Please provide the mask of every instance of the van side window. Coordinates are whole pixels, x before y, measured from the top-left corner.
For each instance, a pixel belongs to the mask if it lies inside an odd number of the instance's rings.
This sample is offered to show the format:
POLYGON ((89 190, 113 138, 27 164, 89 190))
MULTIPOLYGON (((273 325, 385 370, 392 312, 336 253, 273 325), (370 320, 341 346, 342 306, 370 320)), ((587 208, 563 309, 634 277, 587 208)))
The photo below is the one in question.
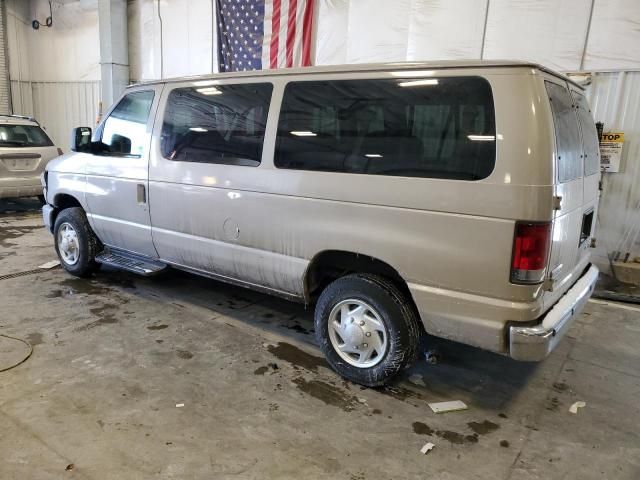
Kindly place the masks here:
POLYGON ((105 121, 102 127, 101 141, 103 145, 103 154, 118 156, 133 156, 138 157, 142 155, 147 141, 146 130, 149 114, 154 96, 153 90, 135 92, 125 95, 105 121))
POLYGON ((273 87, 270 83, 225 85, 179 88, 170 91, 167 102, 161 138, 161 152, 167 160, 250 166, 260 165, 268 111, 273 87))
POLYGON ((494 106, 490 85, 485 79, 478 77, 450 77, 446 78, 413 78, 291 82, 286 86, 279 121, 274 162, 277 168, 380 175, 468 180, 478 180, 488 177, 494 168, 496 155, 494 106))
POLYGON ((578 107, 578 118, 582 134, 583 148, 585 156, 584 168, 586 177, 597 173, 600 169, 600 156, 598 135, 588 102, 584 95, 577 92, 572 92, 575 101, 578 107))
POLYGON ((558 181, 562 183, 582 177, 583 168, 581 143, 576 114, 574 110, 572 98, 568 89, 560 85, 549 82, 545 82, 550 101, 554 124, 556 140, 557 159, 558 181))

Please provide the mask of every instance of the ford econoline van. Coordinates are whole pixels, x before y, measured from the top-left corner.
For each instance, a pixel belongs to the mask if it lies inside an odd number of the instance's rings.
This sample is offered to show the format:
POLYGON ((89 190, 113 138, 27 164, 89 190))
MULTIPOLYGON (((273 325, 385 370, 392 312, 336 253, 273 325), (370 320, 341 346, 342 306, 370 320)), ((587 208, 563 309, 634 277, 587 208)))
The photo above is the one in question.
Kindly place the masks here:
POLYGON ((424 332, 528 361, 540 361, 557 345, 591 294, 599 271, 589 261, 599 194, 599 153, 596 129, 582 88, 566 77, 535 64, 487 61, 367 65, 229 73, 145 83, 128 87, 95 130, 81 126, 72 133, 72 152, 50 163, 43 179, 48 204, 43 209, 44 222, 54 235, 56 251, 64 268, 73 275, 87 276, 103 263, 147 276, 172 267, 314 305, 316 336, 328 363, 344 377, 369 387, 383 384, 415 360, 424 332))

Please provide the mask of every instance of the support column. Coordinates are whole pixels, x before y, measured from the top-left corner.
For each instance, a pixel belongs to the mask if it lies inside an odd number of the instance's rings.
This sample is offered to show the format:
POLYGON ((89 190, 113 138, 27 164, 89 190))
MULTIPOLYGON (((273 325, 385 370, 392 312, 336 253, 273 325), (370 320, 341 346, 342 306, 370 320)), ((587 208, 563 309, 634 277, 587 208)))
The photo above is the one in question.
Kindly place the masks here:
POLYGON ((116 100, 129 83, 128 33, 127 28, 127 0, 99 0, 99 22, 100 52, 102 95, 103 113, 116 100))

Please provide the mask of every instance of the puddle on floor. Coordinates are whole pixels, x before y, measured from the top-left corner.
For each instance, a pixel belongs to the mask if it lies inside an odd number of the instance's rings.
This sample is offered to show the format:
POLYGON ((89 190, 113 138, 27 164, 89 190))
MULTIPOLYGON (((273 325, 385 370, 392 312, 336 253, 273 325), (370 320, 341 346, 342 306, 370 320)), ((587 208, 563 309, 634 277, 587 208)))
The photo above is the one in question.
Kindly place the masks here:
POLYGON ((475 433, 469 434, 465 434, 449 430, 436 430, 422 422, 413 422, 412 426, 414 433, 419 435, 436 436, 456 445, 471 444, 478 443, 481 435, 489 434, 499 429, 499 425, 486 420, 482 422, 470 422, 466 425, 475 433))
POLYGON ((467 424, 470 429, 474 432, 479 435, 484 435, 492 432, 499 429, 499 425, 490 421, 486 420, 482 422, 471 422, 467 424))
POLYGON ((292 380, 298 389, 305 393, 310 395, 315 398, 320 400, 326 404, 338 407, 345 411, 352 411, 359 403, 356 397, 347 393, 335 386, 320 380, 315 379, 311 380, 306 380, 300 376, 292 380))
POLYGON ((113 291, 107 287, 98 285, 89 280, 78 278, 68 278, 56 283, 61 287, 50 291, 49 293, 45 295, 48 298, 63 298, 79 294, 96 295, 106 294, 113 291))
POLYGON ((43 229, 44 226, 38 225, 36 226, 16 226, 4 227, 0 228, 0 247, 9 248, 18 244, 10 241, 18 238, 33 231, 43 229))
POLYGON ((271 353, 278 358, 288 362, 295 366, 300 367, 312 372, 317 372, 319 367, 330 368, 323 358, 308 353, 290 344, 284 342, 280 342, 276 345, 269 345, 267 349, 271 353))

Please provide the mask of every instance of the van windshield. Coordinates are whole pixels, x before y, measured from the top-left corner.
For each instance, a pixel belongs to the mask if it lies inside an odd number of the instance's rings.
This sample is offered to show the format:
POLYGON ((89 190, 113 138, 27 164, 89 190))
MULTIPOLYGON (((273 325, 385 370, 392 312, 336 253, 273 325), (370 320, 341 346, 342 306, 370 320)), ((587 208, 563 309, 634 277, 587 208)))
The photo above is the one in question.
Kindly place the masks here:
POLYGON ((53 146, 52 142, 43 130, 39 126, 31 125, 0 125, 0 147, 42 147, 53 146))

